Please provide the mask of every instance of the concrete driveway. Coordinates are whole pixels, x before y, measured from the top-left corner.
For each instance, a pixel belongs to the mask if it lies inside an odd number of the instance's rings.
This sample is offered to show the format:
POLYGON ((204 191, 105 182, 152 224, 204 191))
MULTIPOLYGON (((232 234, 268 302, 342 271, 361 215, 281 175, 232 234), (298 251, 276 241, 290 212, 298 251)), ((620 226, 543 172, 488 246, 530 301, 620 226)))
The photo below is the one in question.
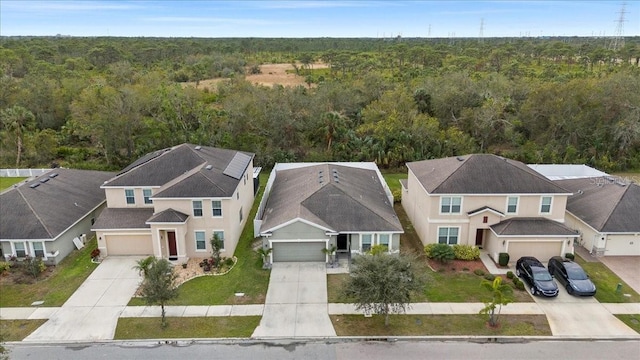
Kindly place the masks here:
POLYGON ((27 337, 23 341, 41 342, 45 341, 86 341, 109 340, 113 338, 118 319, 138 287, 141 279, 134 267, 139 257, 108 257, 101 263, 77 290, 63 305, 59 310, 52 314, 49 320, 27 337))
POLYGON ((322 263, 275 263, 272 267, 263 315, 260 323, 251 336, 260 338, 271 337, 322 337, 337 336, 328 315, 326 269, 326 265, 322 263))
POLYGON ((598 259, 617 275, 632 288, 638 293, 640 293, 640 260, 638 256, 605 256, 598 259))
POLYGON ((609 337, 614 336, 637 336, 638 334, 613 315, 606 307, 601 304, 593 297, 580 297, 569 295, 565 288, 560 285, 558 297, 554 298, 549 298, 534 296, 534 300, 546 314, 551 331, 554 336, 605 336, 609 337))

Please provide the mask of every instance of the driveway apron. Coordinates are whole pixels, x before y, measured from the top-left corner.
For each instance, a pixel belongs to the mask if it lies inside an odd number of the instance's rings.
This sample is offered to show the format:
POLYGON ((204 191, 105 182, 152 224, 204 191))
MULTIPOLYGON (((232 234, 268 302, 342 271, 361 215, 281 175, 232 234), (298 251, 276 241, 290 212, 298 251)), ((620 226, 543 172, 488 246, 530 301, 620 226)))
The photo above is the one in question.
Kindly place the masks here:
POLYGON ((640 262, 637 256, 605 256, 598 259, 604 264, 625 282, 638 293, 640 293, 640 262))
POLYGON ((337 336, 328 315, 326 272, 326 265, 322 263, 275 263, 272 267, 263 315, 260 324, 255 330, 252 336, 261 338, 270 337, 322 337, 337 336))
POLYGON ((580 297, 569 295, 565 288, 560 285, 558 297, 554 298, 547 298, 534 296, 535 301, 545 313, 551 330, 554 336, 637 336, 638 334, 613 315, 606 307, 601 304, 593 297, 580 297))
POLYGON ((108 340, 113 339, 118 318, 137 289, 141 279, 134 267, 139 257, 108 257, 101 263, 60 309, 53 314, 48 321, 27 337, 23 341, 41 342, 45 341, 85 341, 108 340))

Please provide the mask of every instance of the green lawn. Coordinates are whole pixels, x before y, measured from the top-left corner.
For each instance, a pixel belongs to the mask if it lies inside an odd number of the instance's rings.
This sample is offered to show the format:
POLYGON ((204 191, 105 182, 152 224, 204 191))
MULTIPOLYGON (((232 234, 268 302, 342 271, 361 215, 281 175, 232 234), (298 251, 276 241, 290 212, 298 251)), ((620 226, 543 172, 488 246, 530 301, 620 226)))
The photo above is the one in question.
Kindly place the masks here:
POLYGON ((585 262, 580 256, 576 256, 575 261, 580 264, 590 277, 597 289, 595 297, 600 303, 625 303, 640 302, 640 295, 636 292, 603 264, 599 262, 585 262), (622 288, 620 292, 616 292, 617 283, 622 283, 622 288), (630 294, 630 297, 624 296, 624 294, 630 294))
POLYGON ((26 177, 0 177, 0 191, 5 189, 9 187, 26 179, 26 177))
POLYGON ((22 341, 25 337, 29 335, 44 323, 48 320, 45 319, 31 320, 20 319, 22 320, 0 320, 0 338, 4 341, 22 341))
POLYGON ((622 321, 628 326, 638 333, 640 334, 640 314, 619 314, 615 316, 622 321))
POLYGON ((546 317, 542 315, 500 315, 498 328, 491 328, 487 326, 487 315, 391 315, 389 327, 384 327, 384 316, 377 315, 367 318, 361 315, 331 315, 331 319, 338 336, 439 336, 462 335, 515 336, 552 336, 546 317))
POLYGON ((115 340, 134 339, 162 339, 185 338, 249 338, 260 322, 261 316, 243 316, 241 317, 189 317, 167 318, 168 325, 164 328, 160 327, 161 322, 161 318, 119 318, 114 337, 115 340))
POLYGON ((389 173, 387 174, 383 174, 383 176, 387 184, 392 192, 397 191, 401 191, 401 187, 400 180, 403 179, 407 179, 409 174, 405 173, 389 173))
POLYGON ((90 261, 90 252, 97 247, 97 243, 94 237, 91 241, 87 242, 87 246, 80 250, 75 250, 62 261, 55 269, 53 273, 46 279, 30 284, 2 285, 0 300, 0 307, 17 307, 28 306, 35 301, 44 300, 43 306, 52 307, 61 306, 85 280, 98 265, 90 261))
MULTIPOLYGON (((256 198, 235 252, 238 261, 235 267, 228 274, 220 276, 205 276, 196 278, 186 282, 179 287, 179 294, 178 298, 170 302, 170 305, 210 305, 233 304, 255 304, 264 303, 268 286, 270 271, 262 269, 262 261, 259 255, 252 249, 253 237, 253 219, 259 205, 268 176, 268 172, 260 175, 261 189, 256 198), (244 293, 244 297, 235 297, 236 292, 244 293)), ((143 298, 133 298, 128 304, 132 306, 145 305, 143 298)))

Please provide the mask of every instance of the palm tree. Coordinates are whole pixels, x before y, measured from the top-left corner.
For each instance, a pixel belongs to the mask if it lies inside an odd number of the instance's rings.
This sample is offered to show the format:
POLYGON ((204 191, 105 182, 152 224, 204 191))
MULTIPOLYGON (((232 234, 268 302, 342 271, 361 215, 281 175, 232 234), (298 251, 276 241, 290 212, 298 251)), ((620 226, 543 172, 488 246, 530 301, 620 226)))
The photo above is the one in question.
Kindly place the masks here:
POLYGON ((322 251, 324 254, 329 256, 329 263, 332 264, 334 263, 334 255, 337 249, 335 245, 332 245, 328 248, 323 248, 322 251))
POLYGON ((141 275, 145 278, 146 278, 149 272, 151 265, 155 262, 156 258, 154 256, 150 256, 143 259, 136 261, 136 265, 132 268, 139 271, 138 272, 140 276, 141 275))
POLYGON ((23 137, 25 131, 35 126, 35 116, 28 110, 21 106, 14 106, 10 108, 0 111, 0 120, 5 129, 13 133, 16 139, 16 145, 17 149, 16 158, 16 168, 20 164, 23 145, 23 137))
POLYGON ((512 292, 512 288, 507 284, 502 284, 502 277, 498 276, 493 281, 483 280, 480 285, 492 293, 491 301, 485 303, 485 307, 480 312, 480 314, 489 314, 489 322, 490 326, 494 327, 498 325, 498 320, 502 305, 506 305, 513 301, 510 296, 512 292), (499 308, 496 315, 496 308, 499 308))
POLYGON ((269 267, 269 263, 268 258, 269 260, 269 255, 272 251, 272 248, 267 248, 261 247, 255 251, 261 256, 263 263, 263 269, 267 269, 269 267))

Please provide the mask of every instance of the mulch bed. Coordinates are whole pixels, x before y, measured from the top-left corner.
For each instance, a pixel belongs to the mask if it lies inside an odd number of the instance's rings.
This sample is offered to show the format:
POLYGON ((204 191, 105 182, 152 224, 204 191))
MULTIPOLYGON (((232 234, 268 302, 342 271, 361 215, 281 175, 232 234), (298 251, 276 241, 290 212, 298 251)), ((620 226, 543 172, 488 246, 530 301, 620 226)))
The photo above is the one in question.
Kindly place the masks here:
POLYGON ((56 267, 54 266, 47 266, 43 272, 38 275, 37 280, 31 275, 26 273, 18 266, 14 266, 5 272, 0 275, 0 285, 30 284, 47 279, 52 275, 56 267))
POLYGON ((451 260, 446 263, 442 263, 436 260, 432 259, 428 259, 427 262, 429 266, 433 271, 449 273, 462 272, 468 272, 472 273, 478 269, 483 270, 486 274, 488 271, 484 265, 481 260, 465 261, 467 260, 451 260))

